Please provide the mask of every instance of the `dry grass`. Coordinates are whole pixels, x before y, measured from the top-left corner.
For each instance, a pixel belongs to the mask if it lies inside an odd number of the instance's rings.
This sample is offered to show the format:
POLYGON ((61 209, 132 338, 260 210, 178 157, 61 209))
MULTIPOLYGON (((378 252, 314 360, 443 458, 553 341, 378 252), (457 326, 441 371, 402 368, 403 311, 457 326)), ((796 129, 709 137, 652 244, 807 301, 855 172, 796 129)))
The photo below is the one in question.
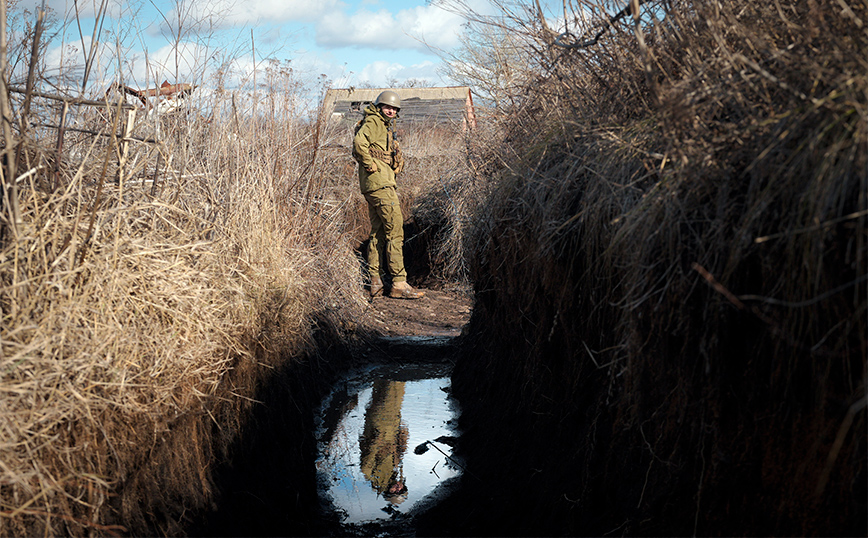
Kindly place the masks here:
MULTIPOLYGON (((143 119, 131 134, 161 140, 160 144, 132 143, 121 180, 117 182, 117 149, 112 138, 73 131, 65 138, 59 176, 54 176, 56 130, 33 130, 25 140, 20 169, 34 169, 19 180, 22 221, 14 228, 5 210, 0 268, 2 317, 0 372, 0 535, 182 532, 185 506, 194 511, 214 501, 209 453, 233 442, 233 428, 269 369, 310 347, 313 319, 328 319, 336 326, 350 327, 361 303, 352 248, 343 233, 341 209, 345 201, 327 189, 321 152, 323 124, 303 121, 294 94, 274 91, 271 115, 259 122, 233 111, 233 95, 214 94, 209 122, 194 115, 163 118, 157 135, 154 123, 143 119), (158 512, 159 498, 137 498, 133 490, 149 490, 163 497, 188 499, 158 512), (211 438, 210 423, 225 427, 224 439, 211 438), (162 467, 150 460, 166 456, 162 467)), ((112 113, 76 110, 75 128, 103 132, 111 130, 112 113)), ((51 102, 39 102, 34 111, 47 124, 54 114, 51 102)))
MULTIPOLYGON (((533 408, 535 421, 567 432, 557 472, 533 478, 547 486, 539 506, 574 518, 572 531, 646 533, 800 534, 864 532, 864 485, 854 485, 865 469, 865 410, 868 208, 868 69, 864 3, 782 2, 645 2, 640 27, 629 16, 585 48, 562 48, 539 17, 508 20, 534 52, 539 72, 501 127, 501 139, 483 155, 501 180, 490 201, 481 208, 472 246, 477 354, 465 367, 469 392, 513 417, 533 408), (620 498, 624 505, 596 505, 593 498, 620 498), (499 379, 479 387, 480 371, 499 379), (591 520, 603 526, 594 530, 582 526, 591 520), (479 360, 479 348, 493 358, 479 360)), ((561 43, 580 43, 584 30, 574 28, 561 43)))
MULTIPOLYGON (((407 165, 402 180, 402 190, 406 195, 408 211, 418 229, 418 235, 423 238, 431 277, 437 280, 456 283, 469 283, 469 277, 466 259, 466 244, 471 225, 471 216, 486 193, 488 181, 472 174, 467 158, 468 153, 467 146, 477 135, 477 131, 462 132, 457 126, 422 126, 411 127, 405 135, 403 141, 407 149, 407 165)), ((413 238, 408 238, 412 247, 413 238)))

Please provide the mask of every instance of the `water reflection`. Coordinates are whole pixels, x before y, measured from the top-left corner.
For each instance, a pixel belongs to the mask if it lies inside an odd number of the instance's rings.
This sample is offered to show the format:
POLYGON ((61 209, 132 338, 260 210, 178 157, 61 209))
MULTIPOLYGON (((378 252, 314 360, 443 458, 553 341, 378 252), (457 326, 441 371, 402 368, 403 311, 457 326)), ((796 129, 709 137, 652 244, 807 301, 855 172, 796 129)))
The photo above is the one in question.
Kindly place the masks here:
POLYGON ((409 509, 434 491, 441 482, 458 475, 461 470, 450 460, 452 440, 455 433, 452 428, 453 408, 447 396, 450 381, 448 377, 399 381, 381 377, 351 389, 344 388, 333 395, 323 415, 321 455, 317 465, 324 482, 325 492, 333 504, 342 514, 344 523, 356 523, 390 518, 409 509), (422 445, 435 446, 437 450, 407 450, 422 445))
POLYGON ((401 422, 401 408, 404 396, 405 383, 380 380, 374 381, 372 398, 366 410, 363 434, 359 437, 359 446, 362 472, 376 492, 394 504, 399 504, 406 499, 406 487, 402 467, 402 459, 406 450, 409 434, 407 426, 401 422))

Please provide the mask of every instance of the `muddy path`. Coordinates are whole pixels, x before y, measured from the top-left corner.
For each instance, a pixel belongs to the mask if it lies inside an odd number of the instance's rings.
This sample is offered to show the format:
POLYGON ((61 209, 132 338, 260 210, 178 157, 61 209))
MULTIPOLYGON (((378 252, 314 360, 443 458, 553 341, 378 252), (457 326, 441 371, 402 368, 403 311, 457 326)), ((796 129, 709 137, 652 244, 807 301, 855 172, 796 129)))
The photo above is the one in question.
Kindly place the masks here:
POLYGON ((359 323, 360 332, 366 334, 365 343, 354 352, 353 366, 338 377, 317 413, 317 478, 320 509, 319 534, 327 536, 416 536, 415 515, 437 504, 457 486, 463 467, 451 451, 457 440, 457 404, 451 396, 451 374, 457 351, 456 340, 470 316, 472 301, 469 294, 457 287, 426 290, 426 296, 418 300, 404 300, 382 297, 371 299, 359 323))
POLYGON ((457 285, 438 285, 423 289, 426 296, 417 300, 403 300, 379 296, 370 301, 366 310, 359 322, 363 329, 369 330, 373 335, 383 337, 448 337, 460 335, 462 329, 469 320, 473 304, 472 295, 468 287, 457 285))

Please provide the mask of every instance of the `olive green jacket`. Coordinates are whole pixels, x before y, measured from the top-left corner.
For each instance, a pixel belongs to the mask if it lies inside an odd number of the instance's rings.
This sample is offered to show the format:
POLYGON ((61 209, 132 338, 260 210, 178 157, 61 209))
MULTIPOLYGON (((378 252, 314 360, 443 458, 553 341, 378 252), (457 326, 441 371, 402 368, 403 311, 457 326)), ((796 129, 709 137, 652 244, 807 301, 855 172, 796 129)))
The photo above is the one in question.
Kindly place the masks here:
POLYGON ((391 120, 383 116, 377 106, 371 104, 364 111, 365 117, 361 126, 357 131, 353 141, 353 155, 359 162, 359 175, 360 189, 363 194, 377 190, 384 187, 397 187, 395 173, 388 163, 376 158, 371 155, 370 149, 374 148, 387 156, 391 153, 389 128, 391 120))

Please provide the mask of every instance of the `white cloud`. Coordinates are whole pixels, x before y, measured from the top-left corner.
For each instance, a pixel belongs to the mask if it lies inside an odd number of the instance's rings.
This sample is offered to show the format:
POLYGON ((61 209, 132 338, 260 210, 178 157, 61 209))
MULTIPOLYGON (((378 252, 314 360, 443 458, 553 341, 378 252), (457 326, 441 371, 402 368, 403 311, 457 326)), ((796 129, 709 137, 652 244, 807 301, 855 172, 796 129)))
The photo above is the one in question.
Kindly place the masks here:
POLYGON ((207 70, 210 57, 213 51, 207 47, 196 43, 182 41, 177 45, 167 45, 155 51, 147 53, 140 51, 130 52, 124 55, 123 63, 124 79, 130 85, 140 89, 162 83, 165 80, 171 83, 180 82, 199 84, 207 70))
MULTIPOLYGON (((43 63, 44 73, 43 75, 59 87, 66 89, 70 86, 77 86, 77 81, 81 78, 84 63, 80 43, 73 44, 63 44, 47 47, 41 59, 43 63)), ((98 72, 106 61, 110 53, 105 46, 99 46, 94 57, 94 71, 98 72)), ((22 63, 17 65, 11 76, 12 84, 23 83, 26 76, 26 64, 22 63)), ((85 37, 85 44, 88 51, 92 45, 89 37, 85 37)))
MULTIPOLYGON (((46 71, 50 74, 61 73, 66 71, 83 65, 82 42, 63 44, 48 48, 45 52, 42 58, 46 71)), ((96 56, 98 63, 107 56, 109 52, 106 46, 102 45, 96 56)), ((86 50, 90 49, 92 41, 89 36, 84 36, 84 43, 86 50)))
POLYGON ((391 50, 409 49, 428 50, 429 45, 435 48, 449 49, 457 45, 464 19, 458 15, 441 9, 434 5, 425 5, 399 11, 396 15, 384 10, 375 11, 360 10, 350 15, 339 11, 331 12, 323 16, 317 24, 316 40, 319 45, 326 47, 362 47, 391 50))
POLYGON ((362 70, 358 75, 358 79, 362 82, 370 83, 375 86, 384 86, 387 80, 395 78, 395 75, 401 71, 404 67, 400 64, 383 61, 378 61, 367 65, 362 70))
MULTIPOLYGON (((74 4, 73 0, 47 0, 44 5, 49 12, 53 12, 62 18, 74 8, 74 4)), ((27 9, 35 15, 37 9, 42 6, 42 0, 22 0, 17 3, 16 7, 20 9, 27 9)), ((82 17, 92 17, 95 12, 93 2, 81 1, 79 7, 79 12, 82 17)))
POLYGON ((464 19, 460 16, 431 5, 426 5, 399 12, 397 18, 398 24, 402 31, 414 38, 422 41, 436 48, 449 49, 458 45, 464 19))
POLYGON ((399 63, 393 63, 385 61, 376 61, 366 66, 360 71, 356 77, 359 83, 369 84, 375 87, 385 87, 392 81, 402 81, 410 79, 415 79, 426 80, 430 83, 435 84, 439 77, 437 73, 437 65, 431 61, 427 61, 407 67, 399 63))
MULTIPOLYGON (((76 10, 81 19, 93 18, 100 9, 106 14, 111 17, 122 17, 128 10, 125 2, 114 1, 110 0, 105 6, 101 6, 103 0, 81 0, 77 3, 73 0, 46 0, 45 4, 46 10, 56 18, 62 20, 75 20, 76 10)), ((36 20, 35 16, 37 11, 42 5, 42 0, 21 0, 15 5, 19 9, 28 9, 33 15, 33 20, 36 20)))
POLYGON ((168 44, 149 56, 149 65, 151 73, 151 80, 160 80, 165 78, 176 79, 180 82, 185 82, 197 77, 205 68, 210 52, 208 48, 196 43, 188 42, 180 42, 177 46, 168 44))
POLYGON ((324 14, 342 7, 342 3, 338 0, 188 0, 175 12, 176 16, 179 11, 183 15, 188 15, 195 20, 210 19, 217 26, 237 26, 259 22, 270 23, 280 23, 290 21, 308 21, 316 19, 324 14))

